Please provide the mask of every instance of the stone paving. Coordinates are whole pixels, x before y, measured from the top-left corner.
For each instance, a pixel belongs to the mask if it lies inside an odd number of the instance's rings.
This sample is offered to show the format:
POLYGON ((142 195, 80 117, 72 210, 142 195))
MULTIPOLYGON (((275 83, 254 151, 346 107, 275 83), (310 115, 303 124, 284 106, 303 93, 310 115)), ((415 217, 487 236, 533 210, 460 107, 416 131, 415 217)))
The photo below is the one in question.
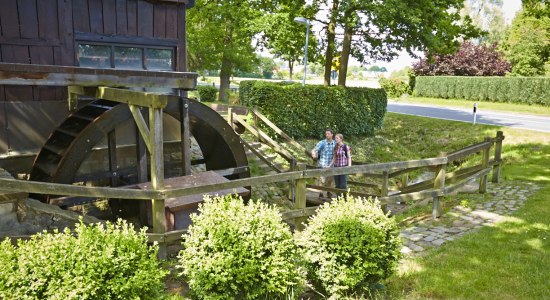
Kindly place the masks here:
POLYGON ((430 248, 439 246, 445 243, 484 226, 490 226, 495 223, 500 222, 506 216, 510 215, 520 208, 531 194, 535 193, 540 187, 534 183, 528 182, 517 182, 516 181, 497 184, 490 184, 484 202, 473 205, 471 208, 459 205, 453 208, 440 218, 447 218, 449 224, 443 224, 446 220, 441 220, 437 222, 419 222, 401 231, 401 235, 403 242, 403 247, 401 252, 407 255, 418 255, 430 248))

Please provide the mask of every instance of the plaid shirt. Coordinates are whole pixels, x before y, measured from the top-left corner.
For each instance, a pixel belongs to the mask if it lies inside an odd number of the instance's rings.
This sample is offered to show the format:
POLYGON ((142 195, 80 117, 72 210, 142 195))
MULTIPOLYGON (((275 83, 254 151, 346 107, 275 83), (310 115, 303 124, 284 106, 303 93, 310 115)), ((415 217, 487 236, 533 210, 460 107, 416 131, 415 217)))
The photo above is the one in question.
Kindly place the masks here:
POLYGON ((346 151, 347 149, 349 152, 349 148, 347 145, 343 144, 343 146, 338 146, 337 144, 335 151, 335 158, 334 167, 339 167, 348 166, 348 159, 346 151))
POLYGON ((318 162, 319 167, 328 167, 332 161, 334 153, 334 148, 336 144, 337 143, 333 140, 329 143, 326 139, 317 143, 316 147, 315 145, 315 150, 317 151, 319 159, 318 162))

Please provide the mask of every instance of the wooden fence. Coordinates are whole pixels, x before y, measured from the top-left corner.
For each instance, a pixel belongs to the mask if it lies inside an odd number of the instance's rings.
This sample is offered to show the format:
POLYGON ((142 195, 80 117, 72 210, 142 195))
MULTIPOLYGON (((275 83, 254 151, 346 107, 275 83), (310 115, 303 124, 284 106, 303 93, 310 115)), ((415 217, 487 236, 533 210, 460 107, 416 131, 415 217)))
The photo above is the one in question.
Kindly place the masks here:
MULTIPOLYGON (((0 189, 9 192, 25 191, 30 193, 107 198, 129 199, 149 201, 156 201, 176 197, 206 193, 246 186, 253 186, 283 182, 293 182, 295 187, 294 209, 287 211, 281 212, 283 219, 294 223, 297 230, 301 230, 306 218, 314 214, 318 206, 306 207, 306 181, 312 178, 345 174, 358 174, 381 179, 380 188, 382 192, 378 197, 381 204, 389 204, 401 202, 413 202, 428 198, 433 199, 433 218, 441 216, 441 201, 444 196, 455 191, 474 179, 479 179, 479 192, 484 193, 487 188, 488 174, 493 171, 492 182, 498 182, 500 173, 502 142, 504 137, 500 130, 494 138, 486 138, 483 142, 469 146, 463 149, 431 158, 417 160, 357 165, 347 167, 324 169, 307 169, 305 163, 297 163, 292 171, 269 175, 235 180, 222 183, 198 185, 193 187, 185 188, 140 190, 121 188, 77 186, 62 184, 26 181, 11 179, 0 179, 0 189), (420 169, 427 169, 434 172, 434 177, 415 184, 401 187, 402 190, 392 195, 388 194, 390 178, 401 176, 420 169), (481 159, 476 165, 456 171, 448 172, 448 165, 457 160, 462 160, 477 153, 481 153, 481 159), (494 144, 494 158, 491 159, 490 151, 494 144)), ((155 241, 161 244, 180 240, 185 230, 180 230, 163 233, 152 233, 148 234, 150 241, 155 241)), ((153 214, 153 218, 164 218, 164 214, 153 214)), ((352 195, 364 196, 360 193, 351 191, 352 195)), ((161 223, 159 219, 152 223, 161 223)))

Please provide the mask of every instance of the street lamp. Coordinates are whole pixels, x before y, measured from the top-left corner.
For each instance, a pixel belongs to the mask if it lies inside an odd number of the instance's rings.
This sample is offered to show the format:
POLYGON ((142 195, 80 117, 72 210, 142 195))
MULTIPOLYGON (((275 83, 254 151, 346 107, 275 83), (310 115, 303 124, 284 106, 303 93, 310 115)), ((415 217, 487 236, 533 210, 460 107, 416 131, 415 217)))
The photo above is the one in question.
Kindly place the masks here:
POLYGON ((303 17, 295 17, 294 20, 295 22, 305 24, 306 26, 306 37, 305 48, 304 67, 304 72, 302 86, 303 84, 304 87, 306 78, 307 70, 308 46, 309 34, 309 32, 310 20, 307 19, 303 17))

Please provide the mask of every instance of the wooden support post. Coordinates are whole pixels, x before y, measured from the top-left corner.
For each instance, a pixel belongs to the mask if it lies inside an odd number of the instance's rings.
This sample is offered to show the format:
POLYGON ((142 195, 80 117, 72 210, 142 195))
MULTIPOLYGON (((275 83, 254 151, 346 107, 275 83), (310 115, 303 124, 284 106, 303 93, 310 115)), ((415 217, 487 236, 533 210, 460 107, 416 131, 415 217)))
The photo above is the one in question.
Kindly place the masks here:
MULTIPOLYGON (((258 109, 256 108, 254 108, 252 112, 253 115, 254 129, 256 129, 258 132, 259 128, 259 122, 258 117, 255 113, 254 111, 258 109)), ((255 141, 260 142, 261 142, 261 137, 259 136, 257 136, 257 140, 255 141)))
MULTIPOLYGON (((490 150, 490 146, 488 146, 483 150, 482 157, 482 170, 488 169, 490 150)), ((487 189, 488 179, 488 175, 486 174, 482 176, 481 176, 480 180, 479 189, 479 193, 485 193, 487 189)), ((491 143, 491 138, 486 136, 485 141, 487 143, 491 143)))
POLYGON ((180 97, 179 104, 180 102, 181 126, 181 137, 182 159, 182 167, 183 175, 191 175, 191 144, 190 135, 189 112, 189 100, 186 98, 180 97))
MULTIPOLYGON (((446 163, 437 166, 435 171, 434 190, 443 190, 445 187, 446 167, 446 163)), ((442 196, 437 196, 433 198, 432 218, 435 219, 439 218, 442 214, 442 210, 441 203, 444 197, 442 196)), ((439 157, 445 157, 448 155, 445 153, 440 153, 439 157)))
MULTIPOLYGON (((291 199, 295 204, 296 196, 296 182, 295 180, 291 180, 290 182, 289 193, 289 199, 291 199)), ((297 166, 297 161, 293 158, 290 162, 290 171, 298 171, 297 166)))
POLYGON ((112 187, 116 187, 118 185, 117 174, 118 163, 117 162, 117 155, 116 134, 116 130, 111 130, 113 131, 109 132, 107 137, 108 141, 108 153, 110 178, 110 183, 112 187))
POLYGON ((502 162, 501 158, 502 150, 502 145, 504 137, 503 132, 501 131, 497 131, 497 133, 495 145, 494 163, 492 173, 492 182, 494 183, 498 183, 500 178, 501 166, 502 162))
POLYGON ((384 170, 382 174, 383 174, 383 180, 381 188, 381 191, 380 195, 384 197, 387 196, 388 196, 389 190, 389 172, 386 170, 384 170))
MULTIPOLYGON (((303 178, 296 179, 296 185, 295 198, 294 209, 306 209, 306 179, 302 177, 303 178)), ((300 231, 304 229, 303 223, 306 221, 307 217, 300 217, 295 219, 295 230, 300 231)), ((303 171, 307 168, 305 163, 298 163, 296 166, 296 171, 303 171)))
POLYGON ((407 173, 405 173, 401 175, 402 188, 404 188, 408 186, 409 174, 407 173))
MULTIPOLYGON (((151 156, 151 184, 152 190, 160 190, 164 189, 164 169, 163 146, 163 114, 161 108, 149 108, 150 140, 152 150, 150 154, 151 156)), ((165 198, 160 198, 158 199, 152 199, 152 208, 153 230, 154 233, 165 233, 166 229, 165 206, 165 198)), ((159 251, 158 256, 163 259, 166 258, 166 243, 159 243, 159 251)))
MULTIPOLYGON (((147 157, 147 147, 143 138, 136 124, 135 128, 136 130, 136 144, 137 178, 137 182, 139 183, 148 182, 147 157)), ((151 226, 148 221, 147 206, 146 201, 139 201, 139 214, 141 224, 147 224, 147 226, 151 226)))
POLYGON ((233 122, 233 109, 230 107, 228 107, 227 114, 227 120, 230 126, 230 127, 234 129, 235 128, 233 122))

